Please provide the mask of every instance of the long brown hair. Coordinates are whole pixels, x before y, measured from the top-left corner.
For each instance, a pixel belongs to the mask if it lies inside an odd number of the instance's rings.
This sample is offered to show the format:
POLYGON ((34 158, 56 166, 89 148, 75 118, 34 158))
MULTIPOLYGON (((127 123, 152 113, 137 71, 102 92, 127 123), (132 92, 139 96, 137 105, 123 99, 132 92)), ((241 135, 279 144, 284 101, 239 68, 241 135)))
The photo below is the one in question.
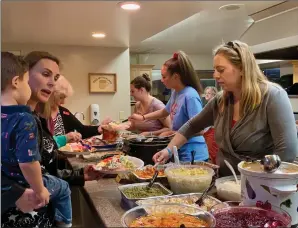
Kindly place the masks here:
MULTIPOLYGON (((266 93, 268 89, 268 84, 270 83, 260 69, 255 59, 254 55, 249 48, 247 44, 240 41, 233 41, 221 45, 217 47, 214 51, 214 56, 220 54, 224 56, 232 64, 236 67, 242 71, 241 93, 240 106, 240 118, 244 115, 253 111, 261 102, 263 97, 266 93)), ((222 91, 224 92, 219 94, 219 107, 221 111, 223 111, 227 100, 228 100, 231 95, 228 91, 222 91)))
POLYGON ((176 72, 179 76, 180 74, 180 79, 183 84, 183 85, 192 87, 197 91, 200 96, 203 92, 202 86, 201 86, 199 77, 195 71, 193 66, 188 56, 182 51, 177 51, 179 52, 174 53, 173 57, 166 61, 163 65, 167 67, 167 71, 172 75, 176 72))

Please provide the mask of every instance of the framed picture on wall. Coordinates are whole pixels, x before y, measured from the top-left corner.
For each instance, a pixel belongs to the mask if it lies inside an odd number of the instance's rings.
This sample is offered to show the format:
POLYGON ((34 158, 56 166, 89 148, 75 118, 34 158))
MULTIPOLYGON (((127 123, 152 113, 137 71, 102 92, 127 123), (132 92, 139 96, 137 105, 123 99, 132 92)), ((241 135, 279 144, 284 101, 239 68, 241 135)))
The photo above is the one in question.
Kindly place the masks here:
POLYGON ((89 92, 92 93, 113 93, 117 92, 117 77, 115 73, 89 73, 89 92))

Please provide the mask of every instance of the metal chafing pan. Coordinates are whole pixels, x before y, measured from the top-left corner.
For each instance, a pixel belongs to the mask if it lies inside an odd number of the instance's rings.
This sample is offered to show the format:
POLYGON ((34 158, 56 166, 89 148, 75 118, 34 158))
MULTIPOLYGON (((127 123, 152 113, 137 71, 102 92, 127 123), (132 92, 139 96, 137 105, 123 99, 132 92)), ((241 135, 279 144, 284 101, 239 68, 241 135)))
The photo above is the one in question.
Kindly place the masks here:
MULTIPOLYGON (((148 199, 153 198, 156 196, 144 198, 130 198, 123 192, 126 188, 127 189, 140 186, 146 186, 150 183, 149 182, 145 182, 143 183, 130 184, 126 185, 118 186, 118 188, 121 194, 121 203, 123 207, 128 208, 132 208, 136 206, 137 206, 136 203, 137 200, 148 199)), ((156 182, 152 185, 158 187, 165 193, 165 196, 169 196, 173 194, 171 191, 158 182, 156 182)))
MULTIPOLYGON (((174 195, 166 196, 162 196, 152 197, 145 199, 137 200, 136 203, 138 206, 150 204, 151 205, 158 204, 177 203, 179 202, 168 202, 170 201, 165 202, 162 200, 173 199, 177 198, 175 199, 181 198, 191 200, 193 201, 192 198, 196 198, 194 200, 198 199, 201 195, 203 193, 190 193, 186 194, 174 195)), ((223 202, 211 196, 207 195, 204 199, 204 200, 208 199, 214 201, 215 204, 221 203, 223 202)), ((188 203, 180 203, 182 204, 186 204, 188 203)), ((195 205, 193 204, 188 204, 190 205, 195 205)))

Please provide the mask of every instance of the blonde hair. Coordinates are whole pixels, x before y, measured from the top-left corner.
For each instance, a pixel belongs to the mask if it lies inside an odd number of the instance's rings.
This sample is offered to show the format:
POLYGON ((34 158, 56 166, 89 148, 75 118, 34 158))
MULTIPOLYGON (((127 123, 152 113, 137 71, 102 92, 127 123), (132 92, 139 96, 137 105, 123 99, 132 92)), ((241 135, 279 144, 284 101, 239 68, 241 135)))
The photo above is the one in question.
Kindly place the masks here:
POLYGON ((42 117, 47 119, 51 117, 51 111, 52 107, 56 102, 57 98, 62 95, 66 96, 65 97, 65 98, 69 97, 73 95, 74 91, 71 85, 67 79, 63 76, 61 75, 57 81, 56 80, 55 88, 48 101, 44 104, 39 104, 38 110, 42 117))
MULTIPOLYGON (((219 54, 224 56, 232 64, 236 67, 242 71, 241 91, 240 108, 240 117, 242 117, 247 113, 249 113, 256 109, 260 104, 264 95, 265 95, 268 89, 268 84, 270 83, 260 69, 255 59, 254 55, 249 48, 247 44, 240 41, 233 41, 219 46, 214 49, 214 56, 219 54)), ((226 90, 219 94, 219 109, 223 112, 226 105, 232 94, 226 90)))
POLYGON ((212 90, 213 94, 214 97, 218 92, 217 88, 213 86, 207 86, 204 91, 204 93, 205 95, 208 89, 212 90))

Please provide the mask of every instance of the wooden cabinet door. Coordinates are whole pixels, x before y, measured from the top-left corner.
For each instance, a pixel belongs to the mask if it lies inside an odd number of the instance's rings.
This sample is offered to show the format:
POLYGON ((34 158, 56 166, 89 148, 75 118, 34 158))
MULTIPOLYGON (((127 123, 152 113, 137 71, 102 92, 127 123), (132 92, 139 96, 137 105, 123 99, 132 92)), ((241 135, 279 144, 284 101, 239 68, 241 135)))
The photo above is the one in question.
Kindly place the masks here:
POLYGON ((139 75, 141 75, 145 73, 149 75, 151 81, 152 79, 152 69, 139 69, 139 75))
POLYGON ((130 81, 131 81, 136 77, 140 75, 139 73, 139 69, 137 68, 131 68, 130 71, 130 81))

